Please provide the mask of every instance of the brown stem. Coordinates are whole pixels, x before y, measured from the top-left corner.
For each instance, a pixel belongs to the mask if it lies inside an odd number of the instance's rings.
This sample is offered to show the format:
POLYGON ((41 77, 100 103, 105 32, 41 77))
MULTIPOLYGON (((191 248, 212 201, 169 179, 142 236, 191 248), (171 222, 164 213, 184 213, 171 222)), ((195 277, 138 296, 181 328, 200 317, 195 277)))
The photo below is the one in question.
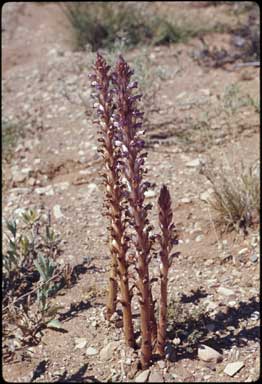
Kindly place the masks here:
POLYGON ((109 279, 108 291, 108 295, 106 313, 106 319, 109 320, 116 310, 117 300, 117 258, 116 253, 111 252, 111 263, 109 279))
POLYGON ((109 86, 111 77, 108 73, 110 67, 106 63, 102 56, 98 54, 95 69, 95 74, 91 76, 94 81, 93 86, 99 91, 96 95, 98 100, 97 107, 97 112, 100 117, 99 121, 101 130, 101 150, 105 163, 105 170, 104 176, 106 187, 107 209, 108 207, 107 215, 111 218, 110 235, 111 269, 109 283, 109 290, 107 308, 107 317, 109 320, 116 309, 117 297, 117 279, 119 275, 120 285, 121 300, 123 308, 123 317, 125 340, 130 347, 134 347, 135 343, 132 320, 131 303, 131 297, 128 284, 128 268, 126 260, 126 255, 127 247, 124 236, 125 231, 125 227, 122 221, 122 214, 123 208, 121 204, 122 199, 121 182, 118 169, 119 163, 119 154, 114 143, 116 139, 115 134, 115 130, 112 119, 113 109, 112 94, 109 86))
POLYGON ((141 362, 143 370, 149 366, 152 354, 152 342, 151 338, 152 332, 156 323, 154 316, 153 299, 150 285, 149 272, 149 259, 152 242, 149 236, 150 229, 148 225, 147 213, 147 209, 144 204, 144 192, 147 188, 143 182, 143 175, 145 171, 143 168, 145 153, 141 153, 143 146, 143 141, 139 140, 141 122, 136 120, 141 118, 141 113, 136 108, 136 100, 140 98, 140 95, 132 95, 132 89, 136 87, 136 83, 129 81, 133 73, 120 55, 115 71, 112 75, 112 80, 115 85, 116 101, 117 112, 114 117, 118 128, 119 139, 121 146, 121 151, 124 164, 122 168, 126 181, 126 192, 129 205, 126 210, 129 221, 136 233, 136 238, 135 243, 137 264, 139 295, 142 343, 141 348, 141 362))
POLYGON ((173 245, 177 240, 174 234, 174 224, 172 224, 172 217, 171 200, 170 193, 165 185, 161 187, 160 195, 158 200, 159 214, 159 222, 162 233, 160 237, 160 242, 161 246, 160 257, 161 261, 160 268, 160 301, 159 320, 157 336, 157 350, 161 357, 164 357, 165 353, 166 332, 167 322, 167 296, 168 276, 168 272, 170 264, 169 255, 173 245))

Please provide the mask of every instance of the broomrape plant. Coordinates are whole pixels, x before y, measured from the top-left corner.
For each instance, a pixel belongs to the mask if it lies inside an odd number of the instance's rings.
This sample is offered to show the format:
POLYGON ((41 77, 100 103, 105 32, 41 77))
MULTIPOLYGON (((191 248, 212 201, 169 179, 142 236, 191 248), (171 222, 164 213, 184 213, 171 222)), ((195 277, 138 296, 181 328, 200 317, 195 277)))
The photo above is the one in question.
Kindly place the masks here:
POLYGON ((138 86, 137 81, 132 81, 133 72, 121 55, 112 71, 101 54, 97 54, 96 62, 93 68, 94 72, 90 76, 94 90, 93 96, 96 101, 94 105, 98 118, 95 122, 100 126, 99 135, 100 151, 104 160, 104 177, 106 193, 106 214, 110 220, 109 226, 111 263, 107 309, 107 320, 116 310, 118 286, 119 284, 123 316, 124 332, 127 345, 136 348, 132 319, 132 309, 131 304, 134 288, 138 291, 141 322, 141 364, 143 369, 149 366, 155 346, 160 355, 164 356, 164 351, 166 336, 167 279, 168 272, 171 262, 170 250, 177 241, 172 222, 171 197, 166 186, 162 187, 159 199, 159 219, 162 235, 156 236, 152 235, 153 226, 149 223, 148 214, 153 205, 145 203, 145 192, 151 187, 151 183, 143 179, 147 171, 144 165, 147 154, 144 149, 144 141, 140 138, 144 133, 142 126, 143 113, 138 109, 138 102, 143 95, 133 93, 138 86), (161 248, 160 255, 161 263, 160 274, 161 284, 160 307, 160 315, 158 325, 155 316, 155 302, 152 295, 152 279, 150 279, 149 266, 156 237, 159 239, 161 248), (136 273, 131 272, 131 265, 136 273), (131 288, 130 279, 134 281, 131 288))

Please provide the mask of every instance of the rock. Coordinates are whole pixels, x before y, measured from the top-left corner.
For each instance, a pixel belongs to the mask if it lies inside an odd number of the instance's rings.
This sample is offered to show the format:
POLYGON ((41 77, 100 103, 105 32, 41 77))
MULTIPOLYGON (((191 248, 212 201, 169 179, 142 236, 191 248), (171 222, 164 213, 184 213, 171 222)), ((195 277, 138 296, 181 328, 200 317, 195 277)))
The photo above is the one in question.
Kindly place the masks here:
POLYGON ((97 184, 93 183, 89 183, 88 187, 88 191, 91 195, 93 192, 97 192, 98 191, 98 187, 97 184))
POLYGON ((60 205, 55 205, 53 208, 53 212, 54 216, 56 219, 60 219, 60 218, 64 217, 63 212, 62 214, 60 205))
POLYGON ((231 308, 236 306, 237 304, 238 303, 234 300, 228 302, 228 306, 231 307, 231 308))
POLYGON ((203 344, 198 348, 198 355, 199 359, 204 361, 207 362, 221 362, 223 359, 222 355, 218 352, 212 348, 209 347, 203 344))
POLYGON ((254 253, 254 255, 253 253, 250 257, 251 262, 255 263, 255 261, 256 263, 258 259, 258 255, 254 253))
POLYGON ((61 182, 54 184, 55 189, 59 190, 57 191, 62 191, 67 189, 69 187, 70 183, 68 182, 61 182))
POLYGON ((98 354, 98 353, 97 349, 92 347, 88 347, 86 350, 86 355, 89 356, 93 356, 98 354))
POLYGON ((238 252, 239 257, 240 256, 243 255, 248 252, 248 248, 244 248, 242 249, 238 252))
POLYGON ((154 372, 151 372, 149 377, 148 382, 155 383, 165 382, 164 381, 163 376, 158 372, 156 371, 152 371, 154 372))
POLYGON ((12 178, 13 182, 16 183, 20 183, 24 181, 25 181, 26 177, 26 175, 21 173, 22 172, 15 171, 14 173, 13 171, 12 178))
POLYGON ((181 342, 180 338, 174 338, 172 341, 174 345, 179 345, 181 342))
POLYGON ((234 291, 232 290, 221 286, 221 287, 218 288, 217 292, 225 296, 229 296, 234 295, 234 291))
POLYGON ((166 365, 165 361, 161 360, 159 360, 158 363, 157 363, 160 369, 164 369, 166 366, 166 365))
POLYGON ((109 360, 113 357, 114 351, 117 347, 119 343, 117 342, 109 342, 100 352, 100 356, 101 360, 105 361, 109 360))
POLYGON ((192 200, 190 198, 186 197, 182 198, 180 201, 182 202, 180 203, 188 204, 192 202, 192 200))
POLYGON ((216 309, 218 306, 218 304, 212 301, 208 300, 204 301, 206 302, 202 302, 207 305, 207 310, 211 311, 216 309))
POLYGON ((241 369, 244 367, 244 363, 239 361, 231 363, 230 363, 225 367, 224 372, 225 373, 230 376, 232 377, 233 376, 241 369))
POLYGON ((138 383, 142 383, 147 381, 150 371, 148 368, 147 370, 145 370, 137 375, 135 379, 135 382, 138 383))
POLYGON ((85 347, 87 343, 87 340, 85 338, 77 337, 74 339, 75 343, 75 349, 81 349, 85 347))
POLYGON ((198 235, 195 239, 196 242, 200 242, 204 239, 204 235, 198 235))
POLYGON ((26 175, 27 178, 32 172, 32 168, 28 167, 26 168, 21 169, 21 172, 26 175))
POLYGON ((195 159, 190 161, 186 163, 186 167, 192 168, 196 168, 200 166, 202 163, 202 161, 198 158, 195 159))
POLYGON ((201 193, 200 194, 199 196, 200 200, 207 202, 209 202, 214 191, 212 188, 209 188, 209 189, 201 193))
POLYGON ((251 315, 251 320, 256 321, 260 319, 260 313, 258 311, 254 311, 251 315))
POLYGON ((200 89, 199 91, 202 95, 206 96, 210 96, 210 93, 211 95, 210 89, 205 89, 207 88, 203 89, 200 89))
POLYGON ((145 197, 148 198, 152 198, 156 196, 156 192, 152 190, 147 190, 149 191, 145 191, 145 197))
POLYGON ((35 189, 35 191, 37 194, 44 195, 52 196, 54 195, 54 191, 52 186, 50 185, 49 185, 45 187, 40 187, 35 189))
POLYGON ((36 184, 37 180, 35 178, 31 177, 28 179, 28 183, 30 186, 34 186, 36 184))

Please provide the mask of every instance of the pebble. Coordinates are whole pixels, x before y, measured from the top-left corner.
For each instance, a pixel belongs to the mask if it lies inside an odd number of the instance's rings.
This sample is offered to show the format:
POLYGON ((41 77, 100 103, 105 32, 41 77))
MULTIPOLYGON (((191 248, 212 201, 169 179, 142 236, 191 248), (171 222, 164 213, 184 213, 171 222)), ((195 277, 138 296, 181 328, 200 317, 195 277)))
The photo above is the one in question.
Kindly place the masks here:
POLYGON ((233 301, 229 301, 228 304, 229 307, 235 307, 237 303, 236 301, 232 300, 233 301))
POLYGON ((145 370, 137 375, 135 379, 135 382, 138 383, 142 383, 147 381, 150 371, 148 368, 147 370, 145 370))
POLYGON ((56 219, 60 219, 60 218, 64 217, 63 212, 62 214, 60 205, 55 205, 53 208, 53 212, 54 216, 56 219))
POLYGON ((179 345, 181 342, 180 338, 174 338, 172 341, 174 345, 179 345))
POLYGON ((163 376, 158 372, 156 371, 152 371, 154 372, 151 372, 149 377, 148 382, 155 383, 165 382, 164 381, 163 376))
POLYGON ((255 261, 256 263, 258 259, 258 255, 254 253, 254 255, 253 253, 250 257, 251 262, 255 263, 255 261))
POLYGON ((37 194, 44 195, 52 196, 54 195, 54 191, 52 186, 50 185, 49 185, 45 187, 40 187, 35 189, 35 191, 37 194))
POLYGON ((152 198, 156 196, 156 192, 152 190, 148 190, 147 192, 146 190, 144 194, 146 198, 152 198))
POLYGON ((186 197, 182 198, 180 201, 182 202, 180 203, 188 204, 192 202, 192 200, 190 198, 186 197))
POLYGON ((165 361, 161 360, 159 362, 158 360, 158 365, 160 369, 164 369, 166 366, 166 365, 165 361))
POLYGON ((217 292, 225 296, 229 296, 234 295, 234 291, 232 290, 221 286, 221 287, 218 288, 217 292))
POLYGON ((28 183, 30 186, 34 186, 37 182, 37 180, 35 178, 31 177, 28 179, 28 183))
POLYGON ((201 164, 202 163, 200 159, 198 158, 195 159, 190 161, 186 163, 186 167, 193 168, 199 167, 201 164))
POLYGON ((85 347, 87 343, 87 340, 84 338, 80 338, 82 337, 78 338, 78 337, 74 339, 75 343, 75 349, 81 349, 85 347))
POLYGON ((238 252, 239 257, 240 256, 243 255, 248 252, 248 248, 244 248, 242 249, 238 252))
POLYGON ((88 347, 86 350, 86 355, 89 356, 93 356, 98 354, 98 353, 97 349, 92 347, 88 347))
POLYGON ((209 311, 216 309, 218 305, 218 304, 212 301, 206 300, 207 301, 203 302, 203 304, 207 304, 207 310, 211 310, 209 311))
POLYGON ((200 242, 204 239, 204 235, 198 235, 195 239, 196 242, 200 242))
POLYGON ((68 182, 61 182, 54 184, 55 189, 57 189, 59 191, 63 191, 67 189, 69 187, 70 183, 68 182))
POLYGON ((232 377, 233 376, 241 369, 244 367, 244 363, 239 361, 231 363, 230 363, 225 367, 224 372, 225 373, 230 376, 232 377))
POLYGON ((100 352, 100 356, 101 360, 106 361, 111 359, 113 355, 115 349, 117 348, 118 344, 117 342, 109 342, 100 352))
POLYGON ((29 168, 24 168, 20 171, 27 176, 30 176, 28 175, 32 172, 32 168, 28 167, 29 168))
POLYGON ((223 359, 222 355, 218 352, 212 348, 202 344, 198 349, 198 355, 199 359, 204 361, 207 362, 221 362, 223 359))
POLYGON ((209 189, 201 193, 200 193, 199 197, 201 201, 208 202, 210 200, 212 193, 213 195, 214 190, 211 188, 209 188, 209 189))
POLYGON ((91 194, 96 191, 96 192, 98 191, 98 187, 97 184, 93 183, 90 183, 88 186, 88 192, 91 194))
POLYGON ((251 315, 251 320, 256 321, 260 319, 260 313, 258 311, 254 311, 251 315))
POLYGON ((25 181, 26 177, 26 175, 21 173, 22 172, 13 172, 12 177, 13 182, 18 183, 25 181))

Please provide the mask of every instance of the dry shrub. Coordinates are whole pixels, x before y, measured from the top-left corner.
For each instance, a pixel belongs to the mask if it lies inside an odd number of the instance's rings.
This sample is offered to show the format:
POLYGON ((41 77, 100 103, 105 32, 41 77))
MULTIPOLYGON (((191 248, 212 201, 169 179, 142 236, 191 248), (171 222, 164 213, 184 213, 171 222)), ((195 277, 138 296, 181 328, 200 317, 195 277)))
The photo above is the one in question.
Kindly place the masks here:
POLYGON ((228 161, 223 161, 220 165, 214 164, 214 160, 210 159, 208 163, 202 166, 201 173, 211 182, 214 192, 212 198, 208 201, 216 214, 215 221, 217 225, 221 227, 226 231, 234 229, 238 230, 242 228, 246 232, 248 227, 258 223, 260 202, 260 183, 259 160, 252 164, 247 165, 243 160, 237 164, 231 165, 228 161))

